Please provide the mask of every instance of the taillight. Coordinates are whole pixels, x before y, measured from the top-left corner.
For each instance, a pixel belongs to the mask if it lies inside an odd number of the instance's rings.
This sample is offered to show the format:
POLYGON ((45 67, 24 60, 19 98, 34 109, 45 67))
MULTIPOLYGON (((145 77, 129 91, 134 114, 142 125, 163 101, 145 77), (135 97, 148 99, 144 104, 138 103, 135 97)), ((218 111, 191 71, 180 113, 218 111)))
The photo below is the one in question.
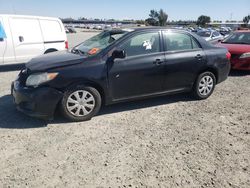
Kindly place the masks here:
POLYGON ((231 58, 231 53, 229 52, 227 52, 226 57, 229 61, 231 58))
POLYGON ((65 49, 68 49, 69 48, 68 41, 65 41, 65 49))

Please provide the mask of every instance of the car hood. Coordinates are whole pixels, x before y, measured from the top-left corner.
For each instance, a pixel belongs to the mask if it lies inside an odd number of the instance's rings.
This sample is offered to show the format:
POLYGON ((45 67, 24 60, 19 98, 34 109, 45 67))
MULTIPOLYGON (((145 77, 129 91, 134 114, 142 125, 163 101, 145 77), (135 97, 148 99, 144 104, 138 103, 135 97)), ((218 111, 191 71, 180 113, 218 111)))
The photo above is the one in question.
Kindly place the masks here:
POLYGON ((50 69, 59 67, 72 65, 81 63, 86 59, 88 59, 84 56, 83 56, 76 54, 71 53, 68 51, 62 51, 58 52, 55 52, 39 56, 30 60, 26 65, 26 69, 27 68, 32 71, 42 71, 50 69))
POLYGON ((240 54, 248 52, 250 52, 250 45, 242 44, 230 44, 224 43, 220 43, 217 45, 223 47, 227 48, 230 53, 235 54, 240 54))

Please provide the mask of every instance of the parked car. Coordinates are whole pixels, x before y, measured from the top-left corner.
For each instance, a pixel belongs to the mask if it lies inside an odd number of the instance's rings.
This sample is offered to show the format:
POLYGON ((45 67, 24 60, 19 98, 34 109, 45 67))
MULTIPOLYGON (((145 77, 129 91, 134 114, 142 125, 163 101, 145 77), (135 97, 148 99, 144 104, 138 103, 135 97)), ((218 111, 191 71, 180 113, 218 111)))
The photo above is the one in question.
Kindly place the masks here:
POLYGON ((103 28, 103 26, 99 25, 97 25, 95 29, 100 30, 104 29, 103 28))
POLYGON ((221 30, 229 31, 229 32, 233 30, 229 27, 221 27, 221 30))
POLYGON ((40 55, 56 51, 64 50, 68 48, 68 44, 66 35, 63 24, 60 19, 56 18, 42 17, 29 16, 13 15, 0 15, 0 20, 1 30, 3 30, 5 34, 4 38, 0 36, 0 65, 5 64, 20 63, 24 63, 37 56, 40 55))
POLYGON ((239 31, 235 32, 227 38, 220 43, 219 42, 218 46, 222 46, 227 48, 230 52, 232 55, 231 61, 232 69, 243 70, 250 70, 250 30, 242 30, 244 31, 239 31))
POLYGON ((170 30, 163 28, 139 28, 137 29, 105 31, 75 47, 71 51, 61 52, 45 55, 35 58, 26 64, 26 68, 21 71, 17 79, 12 85, 12 93, 17 109, 29 115, 42 118, 52 118, 55 111, 58 106, 65 117, 73 121, 79 121, 88 120, 98 113, 101 105, 105 105, 155 96, 185 92, 192 92, 197 99, 206 99, 212 94, 216 85, 227 79, 230 68, 230 54, 225 48, 213 46, 198 36, 183 30, 170 30))
POLYGON ((66 33, 70 33, 67 27, 64 28, 66 33))
POLYGON ((103 25, 105 26, 101 29, 104 30, 112 30, 112 26, 110 25, 103 25))
POLYGON ((69 33, 76 33, 78 32, 74 29, 76 28, 70 27, 68 27, 67 29, 69 33))
POLYGON ((225 27, 221 27, 219 30, 220 34, 224 36, 224 37, 228 37, 232 30, 231 28, 225 27))
POLYGON ((196 27, 198 28, 195 28, 191 31, 195 33, 196 33, 200 31, 205 30, 201 27, 196 27))
POLYGON ((197 34, 198 35, 203 38, 207 41, 213 44, 218 43, 218 41, 225 39, 223 38, 225 37, 218 32, 213 30, 200 30, 202 31, 198 31, 197 34))

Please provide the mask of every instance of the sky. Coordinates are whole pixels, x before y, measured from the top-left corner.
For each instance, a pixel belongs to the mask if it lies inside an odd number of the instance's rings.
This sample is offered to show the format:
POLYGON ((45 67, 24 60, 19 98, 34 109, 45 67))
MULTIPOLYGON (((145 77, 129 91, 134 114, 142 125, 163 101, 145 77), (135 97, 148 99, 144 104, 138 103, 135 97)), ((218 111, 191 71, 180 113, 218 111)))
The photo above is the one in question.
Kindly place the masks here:
POLYGON ((106 19, 144 19, 148 18, 149 12, 152 8, 158 10, 162 8, 169 16, 169 20, 196 20, 201 15, 206 15, 210 16, 212 20, 219 20, 223 21, 230 20, 234 20, 241 21, 245 15, 250 14, 250 0, 173 0, 0 0, 0 14, 21 14, 28 15, 49 16, 65 18, 71 17, 76 19, 80 17, 106 19))

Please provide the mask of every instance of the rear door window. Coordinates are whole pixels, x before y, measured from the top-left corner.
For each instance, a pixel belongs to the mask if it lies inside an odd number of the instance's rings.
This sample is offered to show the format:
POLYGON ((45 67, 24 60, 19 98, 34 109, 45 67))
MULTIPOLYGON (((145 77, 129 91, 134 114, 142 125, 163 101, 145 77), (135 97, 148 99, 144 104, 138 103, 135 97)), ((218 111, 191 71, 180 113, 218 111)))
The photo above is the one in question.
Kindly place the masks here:
POLYGON ((200 47, 200 46, 196 40, 192 37, 189 35, 182 33, 169 33, 165 32, 164 35, 165 39, 164 40, 165 45, 167 49, 167 51, 184 51, 188 50, 199 49, 200 47))

